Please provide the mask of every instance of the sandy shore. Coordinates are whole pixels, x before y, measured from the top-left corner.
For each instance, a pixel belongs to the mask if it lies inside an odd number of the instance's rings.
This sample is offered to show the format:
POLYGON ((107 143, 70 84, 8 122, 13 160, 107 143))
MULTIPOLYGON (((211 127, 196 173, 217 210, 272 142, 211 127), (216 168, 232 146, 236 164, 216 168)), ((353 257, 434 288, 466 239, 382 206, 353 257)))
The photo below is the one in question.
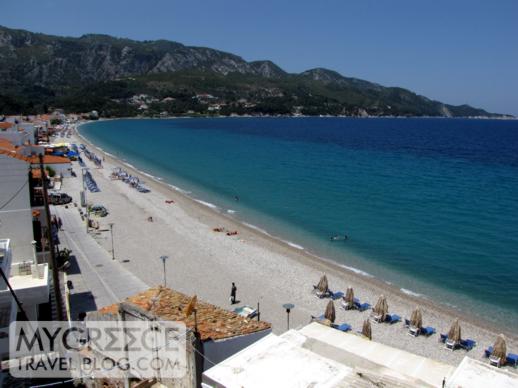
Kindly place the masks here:
MULTIPOLYGON (((438 333, 446 333, 458 313, 430 302, 404 294, 398 289, 375 279, 364 277, 331 263, 319 260, 308 254, 250 228, 236 220, 199 203, 166 185, 136 171, 97 149, 82 137, 72 137, 71 142, 83 143, 96 153, 105 157, 104 168, 98 169, 88 160, 84 158, 102 192, 88 194, 88 203, 100 203, 107 207, 110 213, 107 217, 95 219, 101 224, 101 229, 108 229, 108 223, 113 222, 116 259, 150 286, 164 282, 160 255, 168 255, 167 270, 167 286, 188 294, 196 294, 205 301, 230 309, 229 297, 231 282, 236 282, 238 300, 243 304, 254 306, 260 303, 261 318, 272 323, 274 332, 280 333, 286 330, 286 314, 281 304, 289 302, 295 305, 290 316, 290 327, 299 327, 309 323, 311 315, 321 315, 329 299, 318 299, 311 293, 312 285, 317 283, 323 272, 327 274, 331 289, 344 291, 351 285, 360 300, 375 304, 380 294, 387 295, 389 311, 408 318, 417 304, 423 309, 423 325, 436 327, 438 333), (142 180, 152 191, 146 194, 140 193, 123 182, 109 179, 114 167, 121 167, 142 180), (239 231, 236 237, 212 231, 216 227, 239 231), (153 222, 147 220, 152 216, 153 222)), ((478 345, 471 351, 458 350, 451 352, 438 342, 438 334, 426 338, 409 336, 403 324, 373 324, 373 340, 454 365, 458 364, 466 355, 476 359, 482 359, 483 350, 494 342, 498 332, 488 323, 461 316, 462 337, 476 339, 478 345)), ((370 312, 344 311, 336 300, 337 323, 350 323, 354 331, 359 330, 370 312)), ((78 200, 81 184, 79 178, 66 180, 63 189, 78 200)), ((518 352, 518 328, 512 328, 508 333, 508 351, 518 352)), ((108 250, 111 249, 110 234, 105 231, 96 235, 97 241, 108 250)), ((74 162, 74 168, 79 175, 80 167, 74 162)))

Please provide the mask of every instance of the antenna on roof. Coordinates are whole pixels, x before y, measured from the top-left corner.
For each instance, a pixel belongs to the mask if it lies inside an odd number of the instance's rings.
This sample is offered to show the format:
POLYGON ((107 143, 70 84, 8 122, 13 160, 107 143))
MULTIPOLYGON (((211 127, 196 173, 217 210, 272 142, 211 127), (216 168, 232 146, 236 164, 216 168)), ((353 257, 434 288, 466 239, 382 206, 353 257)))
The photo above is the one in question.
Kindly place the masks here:
POLYGON ((193 312, 194 314, 194 327, 196 333, 197 331, 197 311, 196 307, 197 301, 197 297, 198 296, 194 295, 189 302, 185 310, 185 317, 188 318, 193 312))

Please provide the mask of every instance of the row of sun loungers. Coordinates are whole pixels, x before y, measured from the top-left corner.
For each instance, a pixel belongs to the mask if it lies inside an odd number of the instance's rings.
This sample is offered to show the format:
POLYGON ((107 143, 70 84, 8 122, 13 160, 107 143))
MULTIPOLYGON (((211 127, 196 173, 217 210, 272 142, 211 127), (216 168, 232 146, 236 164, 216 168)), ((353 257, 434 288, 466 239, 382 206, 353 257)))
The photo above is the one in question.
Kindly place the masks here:
POLYGON ((121 180, 137 190, 142 193, 147 193, 151 191, 142 183, 140 181, 138 177, 130 175, 124 170, 120 168, 115 168, 111 175, 112 179, 121 180))
POLYGON ((84 182, 86 186, 90 192, 100 192, 100 190, 97 185, 97 184, 91 175, 92 174, 88 171, 87 171, 84 176, 84 182))
MULTIPOLYGON (((313 286, 313 290, 317 297, 322 298, 341 299, 341 307, 345 310, 356 310, 363 311, 372 308, 371 319, 375 322, 393 324, 401 321, 401 317, 396 314, 388 314, 388 305, 385 297, 382 294, 373 309, 369 303, 360 303, 359 299, 354 296, 353 288, 349 287, 346 294, 340 291, 333 292, 329 289, 326 275, 324 274, 321 278, 318 284, 313 286)), ((445 348, 453 351, 456 349, 463 349, 470 352, 478 343, 473 339, 461 339, 461 329, 457 318, 454 322, 448 334, 440 334, 439 341, 445 344, 445 348)), ((506 353, 505 349, 505 340, 503 335, 500 335, 495 344, 496 351, 491 347, 485 350, 485 356, 489 358, 490 364, 499 367, 503 364, 507 364, 516 367, 518 366, 518 354, 506 353)), ((429 337, 436 333, 436 328, 429 326, 422 326, 422 316, 420 308, 418 306, 412 313, 411 319, 404 319, 404 325, 408 330, 408 334, 415 337, 420 335, 429 337)), ((338 325, 334 324, 335 315, 334 305, 331 300, 326 309, 326 313, 317 318, 311 317, 315 320, 322 321, 334 328, 343 331, 351 331, 351 326, 345 323, 338 325)), ((368 325, 368 338, 371 338, 369 321, 368 320, 363 323, 368 325)))

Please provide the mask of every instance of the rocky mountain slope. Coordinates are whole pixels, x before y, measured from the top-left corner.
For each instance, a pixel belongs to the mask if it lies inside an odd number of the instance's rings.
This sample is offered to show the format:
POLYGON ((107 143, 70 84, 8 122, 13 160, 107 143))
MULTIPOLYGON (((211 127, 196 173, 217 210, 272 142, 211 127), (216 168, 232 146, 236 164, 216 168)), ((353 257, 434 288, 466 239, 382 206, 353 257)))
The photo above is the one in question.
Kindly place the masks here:
MULTIPOLYGON (((299 74, 289 74, 270 61, 248 62, 236 55, 204 47, 190 47, 174 42, 162 40, 144 42, 92 34, 75 38, 54 36, 0 27, 0 111, 38 111, 49 105, 66 104, 78 109, 105 109, 113 114, 138 114, 128 108, 128 99, 134 94, 146 93, 159 100, 171 95, 186 109, 206 113, 201 107, 186 103, 199 93, 213 93, 217 102, 228 113, 269 114, 312 114, 446 116, 495 116, 485 111, 465 105, 457 107, 430 100, 401 88, 389 88, 363 80, 345 77, 336 72, 321 68, 309 70, 299 74)), ((148 113, 155 114, 155 110, 181 114, 181 108, 171 112, 163 106, 157 106, 148 113)))

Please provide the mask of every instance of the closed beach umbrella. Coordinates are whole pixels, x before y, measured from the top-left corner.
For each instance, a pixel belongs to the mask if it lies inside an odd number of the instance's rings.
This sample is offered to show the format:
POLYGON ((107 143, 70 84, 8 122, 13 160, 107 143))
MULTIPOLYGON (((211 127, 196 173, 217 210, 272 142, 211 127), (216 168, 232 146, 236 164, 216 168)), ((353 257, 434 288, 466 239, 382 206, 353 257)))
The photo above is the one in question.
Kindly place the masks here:
POLYGON ((334 323, 336 318, 335 307, 333 301, 329 301, 329 302, 327 305, 325 312, 324 317, 332 323, 334 323))
POLYGON ((495 342, 493 347, 493 351, 491 355, 500 359, 501 361, 502 362, 506 360, 507 350, 506 345, 505 338, 503 334, 500 334, 497 338, 496 342, 495 342))
POLYGON ((369 338, 369 340, 372 340, 372 335, 371 324, 369 320, 368 319, 363 322, 362 333, 365 337, 369 338))
POLYGON ((416 307, 413 312, 412 312, 410 321, 411 325, 415 327, 420 328, 422 327, 422 315, 421 311, 419 307, 416 307))
POLYGON ((453 323, 448 333, 448 339, 456 342, 460 342, 461 338, 461 329, 458 318, 457 317, 453 323))
POLYGON ((325 293, 328 291, 328 283, 327 276, 324 274, 321 278, 317 286, 317 288, 320 292, 325 293))
POLYGON ((345 303, 346 301, 348 307, 351 308, 354 306, 354 292, 352 287, 348 287, 346 291, 345 299, 345 303))
POLYGON ((373 310, 376 315, 381 315, 382 322, 383 321, 384 321, 388 312, 388 304, 386 299, 384 295, 380 295, 380 296, 373 310))

